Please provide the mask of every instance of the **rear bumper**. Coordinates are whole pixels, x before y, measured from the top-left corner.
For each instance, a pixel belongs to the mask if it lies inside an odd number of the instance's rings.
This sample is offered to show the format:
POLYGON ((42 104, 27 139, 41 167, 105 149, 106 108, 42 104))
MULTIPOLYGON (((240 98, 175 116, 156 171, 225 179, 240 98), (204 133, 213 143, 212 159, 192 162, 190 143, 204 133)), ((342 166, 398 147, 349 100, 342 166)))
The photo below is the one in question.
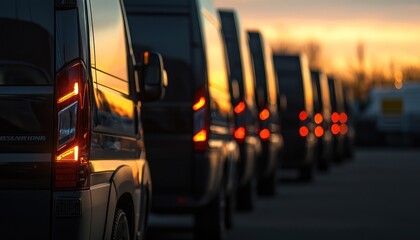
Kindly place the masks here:
POLYGON ((254 137, 252 138, 247 138, 246 142, 242 144, 239 144, 239 160, 237 165, 238 175, 238 182, 239 186, 243 186, 251 181, 252 179, 255 175, 256 171, 255 172, 257 161, 257 148, 259 148, 262 146, 256 146, 256 145, 261 143, 257 143, 258 139, 254 137))
POLYGON ((282 168, 291 169, 301 168, 311 164, 313 164, 317 149, 317 141, 313 135, 309 136, 306 138, 299 138, 295 136, 291 137, 286 135, 285 138, 285 151, 284 158, 281 165, 282 168))
MULTIPOLYGON (((160 188, 154 184, 153 191, 152 206, 151 210, 155 213, 193 213, 195 209, 203 206, 212 200, 221 187, 223 182, 222 180, 224 172, 225 156, 222 156, 220 151, 215 150, 202 154, 195 154, 192 168, 192 172, 186 173, 191 175, 191 180, 188 187, 181 182, 177 183, 177 174, 183 174, 183 169, 173 169, 173 174, 167 177, 171 179, 176 189, 164 188, 160 188), (183 189, 183 191, 177 191, 177 189, 183 189)), ((171 161, 176 161, 176 159, 171 159, 171 161)), ((151 169, 153 179, 153 169, 151 169)))
POLYGON ((277 134, 271 134, 270 141, 266 142, 262 142, 262 151, 258 158, 257 162, 258 166, 258 178, 266 177, 273 173, 277 169, 278 165, 281 161, 280 160, 281 152, 284 147, 284 141, 282 136, 277 134))

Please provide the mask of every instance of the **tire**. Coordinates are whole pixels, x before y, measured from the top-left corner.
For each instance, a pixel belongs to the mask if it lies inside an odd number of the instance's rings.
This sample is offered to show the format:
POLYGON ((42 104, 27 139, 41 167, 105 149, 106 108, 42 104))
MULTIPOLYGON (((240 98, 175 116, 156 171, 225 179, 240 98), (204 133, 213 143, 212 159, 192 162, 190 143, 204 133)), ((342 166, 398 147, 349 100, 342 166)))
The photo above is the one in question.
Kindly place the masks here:
POLYGON ((276 170, 274 170, 269 176, 263 177, 258 181, 258 195, 265 196, 274 196, 276 193, 276 170))
POLYGON ((122 209, 118 208, 117 207, 115 214, 113 225, 112 235, 111 236, 111 240, 130 240, 130 231, 128 221, 125 213, 122 209))
POLYGON ((233 189, 231 193, 227 196, 226 195, 225 204, 226 202, 225 211, 225 221, 224 219, 225 224, 225 228, 228 230, 232 229, 234 226, 234 215, 236 208, 236 189, 233 189))
POLYGON ((195 214, 194 239, 197 240, 220 240, 224 239, 225 231, 225 199, 224 190, 221 190, 213 200, 207 205, 203 207, 198 209, 195 214))
POLYGON ((149 200, 147 190, 144 190, 145 194, 142 205, 143 205, 143 208, 141 212, 142 216, 141 217, 140 234, 137 236, 137 240, 142 240, 146 239, 147 231, 147 225, 149 210, 149 206, 148 202, 149 200))
POLYGON ((247 184, 242 187, 241 186, 238 190, 237 205, 238 210, 247 211, 251 211, 255 208, 255 204, 257 197, 257 181, 255 175, 247 184))
POLYGON ((300 179, 305 182, 309 182, 313 180, 313 174, 314 176, 313 171, 314 173, 312 165, 307 165, 309 166, 305 166, 300 169, 300 179))

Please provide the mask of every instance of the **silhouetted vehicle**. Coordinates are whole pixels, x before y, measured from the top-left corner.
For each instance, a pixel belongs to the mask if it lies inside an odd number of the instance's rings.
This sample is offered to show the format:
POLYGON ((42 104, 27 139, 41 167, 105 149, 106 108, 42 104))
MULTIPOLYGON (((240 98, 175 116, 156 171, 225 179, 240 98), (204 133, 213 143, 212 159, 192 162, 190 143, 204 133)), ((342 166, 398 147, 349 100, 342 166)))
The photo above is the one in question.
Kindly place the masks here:
POLYGON ((282 119, 282 131, 285 143, 285 158, 282 164, 283 168, 299 169, 302 180, 311 180, 313 177, 313 166, 315 165, 316 139, 314 132, 314 127, 313 118, 314 114, 312 81, 308 64, 306 57, 302 55, 274 55, 274 64, 278 79, 279 85, 279 93, 287 98, 287 108, 281 113, 282 119))
POLYGON ((317 145, 317 150, 318 168, 321 170, 328 170, 333 158, 333 137, 330 129, 331 123, 331 102, 329 93, 329 89, 327 76, 323 73, 319 71, 311 71, 311 76, 313 88, 314 96, 314 121, 315 125, 314 134, 318 138, 317 145))
POLYGON ((143 65, 137 65, 133 58, 124 12, 120 0, 55 1, 49 0, 23 3, 15 0, 7 0, 0 3, 0 30, 1 34, 0 55, 0 204, 0 235, 2 239, 114 239, 143 238, 151 193, 151 177, 146 159, 141 126, 139 122, 141 101, 159 99, 163 91, 164 72, 160 55, 147 52, 143 65))
POLYGON ((145 50, 162 52, 170 81, 163 101, 151 104, 145 104, 143 118, 146 147, 154 182, 152 212, 166 214, 175 213, 188 213, 195 214, 195 239, 222 239, 225 227, 231 221, 234 187, 237 146, 232 136, 233 122, 233 111, 230 98, 227 63, 224 44, 221 33, 219 18, 209 1, 194 0, 180 1, 154 0, 125 0, 136 57, 145 50))
POLYGON ((238 162, 238 186, 237 207, 240 209, 249 210, 253 208, 256 200, 256 171, 257 157, 261 151, 261 143, 256 131, 258 122, 258 113, 255 98, 255 87, 254 74, 247 41, 248 37, 240 27, 236 12, 229 10, 220 10, 219 12, 221 19, 223 36, 226 44, 231 75, 230 78, 231 102, 234 107, 235 123, 235 129, 234 136, 240 148, 240 158, 238 162))
POLYGON ((262 151, 257 160, 258 190, 258 194, 271 195, 275 194, 276 184, 276 171, 284 144, 282 135, 280 133, 280 123, 278 109, 278 87, 272 59, 272 52, 268 45, 264 40, 262 35, 256 31, 248 31, 249 41, 249 46, 254 67, 256 88, 255 90, 259 117, 258 133, 262 144, 262 151))
POLYGON ((344 111, 344 102, 343 95, 342 86, 341 82, 334 79, 333 77, 329 76, 328 79, 329 88, 331 100, 332 113, 331 118, 332 123, 331 126, 331 131, 334 137, 334 161, 339 162, 343 159, 344 155, 344 135, 347 133, 348 129, 346 124, 347 120, 347 115, 344 111))
POLYGON ((355 134, 354 120, 352 104, 351 93, 349 88, 345 86, 343 86, 343 93, 344 111, 347 117, 346 125, 348 130, 344 129, 342 130, 347 132, 344 136, 344 157, 348 158, 352 158, 354 155, 355 134))

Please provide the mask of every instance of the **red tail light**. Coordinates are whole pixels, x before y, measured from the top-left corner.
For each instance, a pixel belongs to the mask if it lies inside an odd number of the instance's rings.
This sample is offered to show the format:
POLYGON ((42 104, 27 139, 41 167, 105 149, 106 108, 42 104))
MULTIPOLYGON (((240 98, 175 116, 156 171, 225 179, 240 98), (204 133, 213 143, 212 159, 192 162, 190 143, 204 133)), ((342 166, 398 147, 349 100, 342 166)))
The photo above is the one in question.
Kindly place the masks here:
POLYGON ((81 189, 89 187, 89 176, 90 172, 88 162, 88 155, 90 132, 90 112, 89 87, 85 65, 80 61, 76 61, 56 74, 56 99, 57 135, 57 143, 54 167, 54 185, 56 189, 81 189))
POLYGON ((244 142, 246 135, 246 129, 244 127, 240 127, 236 129, 234 133, 234 137, 236 141, 241 143, 244 142))
POLYGON ((346 113, 342 112, 340 115, 339 120, 340 118, 340 123, 344 123, 343 124, 347 122, 348 121, 348 117, 346 113))
POLYGON ((334 123, 331 127, 331 131, 334 135, 338 135, 340 132, 340 127, 339 125, 335 123, 335 125, 334 123))
POLYGON ((306 111, 301 111, 299 114, 299 120, 301 121, 305 121, 308 117, 308 113, 307 115, 306 111))
POLYGON ((235 106, 234 111, 236 114, 240 114, 244 112, 246 108, 246 107, 245 103, 241 101, 242 102, 240 102, 235 106))
POLYGON ((348 130, 348 126, 345 124, 341 124, 340 127, 340 133, 343 135, 347 134, 348 130))
POLYGON ((203 87, 198 90, 195 95, 194 102, 192 108, 194 111, 194 129, 193 142, 195 151, 199 152, 203 152, 207 150, 208 144, 208 132, 207 111, 207 107, 206 103, 207 103, 205 95, 205 88, 203 87))
POLYGON ((263 141, 268 141, 270 137, 271 134, 269 129, 262 129, 259 134, 260 135, 260 139, 263 141))
POLYGON ((336 112, 335 112, 331 115, 331 119, 333 123, 338 123, 340 120, 340 115, 336 112))
POLYGON ((319 138, 323 136, 324 134, 324 130, 322 126, 317 126, 315 129, 315 136, 319 138))
POLYGON ((260 112, 259 116, 260 120, 265 121, 263 120, 267 120, 270 116, 270 111, 268 109, 264 109, 260 112))
POLYGON ((314 120, 316 124, 321 124, 323 122, 323 118, 322 114, 319 113, 314 116, 314 120))
POLYGON ((308 127, 304 126, 302 126, 301 128, 300 126, 299 132, 300 136, 304 137, 308 136, 309 132, 309 131, 308 127))

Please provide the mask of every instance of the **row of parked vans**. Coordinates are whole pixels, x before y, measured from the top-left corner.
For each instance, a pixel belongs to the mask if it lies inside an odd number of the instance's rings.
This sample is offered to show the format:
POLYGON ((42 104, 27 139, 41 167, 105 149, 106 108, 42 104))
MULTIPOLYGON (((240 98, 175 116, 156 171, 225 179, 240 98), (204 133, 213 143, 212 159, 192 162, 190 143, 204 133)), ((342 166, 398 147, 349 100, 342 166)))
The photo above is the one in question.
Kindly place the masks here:
POLYGON ((312 180, 315 167, 326 171, 331 163, 351 155, 352 135, 341 83, 318 71, 310 71, 305 56, 274 55, 259 31, 243 31, 234 10, 216 11, 209 0, 49 0, 35 1, 5 0, 0 3, 0 202, 0 237, 6 239, 144 239, 149 213, 194 215, 194 239, 222 239, 225 231, 233 226, 233 216, 236 209, 250 210, 254 208, 257 195, 274 195, 276 190, 276 172, 279 167, 297 169, 304 180, 312 180))

